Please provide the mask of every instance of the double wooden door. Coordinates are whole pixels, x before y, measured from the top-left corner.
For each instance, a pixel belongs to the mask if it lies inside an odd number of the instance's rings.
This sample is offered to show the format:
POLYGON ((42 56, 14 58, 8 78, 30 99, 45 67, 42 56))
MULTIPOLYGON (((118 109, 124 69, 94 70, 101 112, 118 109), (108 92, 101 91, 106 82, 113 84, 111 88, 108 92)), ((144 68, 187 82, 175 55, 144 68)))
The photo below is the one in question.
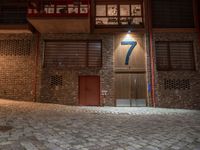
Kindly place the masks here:
MULTIPOLYGON (((136 101, 140 102, 142 101, 145 103, 146 101, 147 93, 146 80, 145 73, 117 73, 115 76, 115 93, 116 100, 120 100, 121 102, 122 103, 126 101, 126 102, 130 103, 130 107, 133 103, 136 105, 136 101)), ((147 104, 143 104, 145 105, 147 104)))

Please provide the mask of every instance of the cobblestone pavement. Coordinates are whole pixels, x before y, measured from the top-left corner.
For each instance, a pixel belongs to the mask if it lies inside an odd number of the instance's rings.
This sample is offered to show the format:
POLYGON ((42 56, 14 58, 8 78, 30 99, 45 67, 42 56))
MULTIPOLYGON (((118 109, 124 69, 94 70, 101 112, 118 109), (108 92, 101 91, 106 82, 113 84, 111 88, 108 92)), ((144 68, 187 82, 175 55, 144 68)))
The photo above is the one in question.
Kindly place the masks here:
POLYGON ((45 104, 26 102, 20 102, 4 100, 0 100, 0 124, 1 126, 5 125, 14 127, 11 130, 7 131, 1 129, 0 134, 0 150, 71 150, 200 150, 200 111, 189 110, 167 109, 141 108, 125 108, 103 107, 80 107, 49 104, 45 104))

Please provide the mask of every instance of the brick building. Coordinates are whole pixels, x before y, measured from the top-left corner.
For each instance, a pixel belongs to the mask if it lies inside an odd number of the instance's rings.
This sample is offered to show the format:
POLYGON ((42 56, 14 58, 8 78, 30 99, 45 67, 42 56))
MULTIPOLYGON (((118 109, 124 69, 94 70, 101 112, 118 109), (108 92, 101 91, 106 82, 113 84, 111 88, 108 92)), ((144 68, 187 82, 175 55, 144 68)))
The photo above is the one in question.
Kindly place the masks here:
POLYGON ((4 0, 0 5, 0 98, 5 98, 19 100, 56 103, 71 105, 110 106, 147 106, 198 109, 200 108, 200 49, 199 16, 199 0, 32 0, 28 1, 24 0, 17 1, 11 0, 4 0))

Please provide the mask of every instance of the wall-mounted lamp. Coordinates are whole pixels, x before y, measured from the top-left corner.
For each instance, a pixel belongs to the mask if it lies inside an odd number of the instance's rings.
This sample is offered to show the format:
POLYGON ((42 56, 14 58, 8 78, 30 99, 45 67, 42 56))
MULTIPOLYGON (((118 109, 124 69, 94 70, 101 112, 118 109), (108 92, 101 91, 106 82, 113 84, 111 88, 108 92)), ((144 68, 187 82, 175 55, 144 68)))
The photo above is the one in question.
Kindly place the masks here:
POLYGON ((131 35, 131 30, 128 30, 128 31, 125 36, 123 40, 124 41, 133 41, 133 39, 131 35))

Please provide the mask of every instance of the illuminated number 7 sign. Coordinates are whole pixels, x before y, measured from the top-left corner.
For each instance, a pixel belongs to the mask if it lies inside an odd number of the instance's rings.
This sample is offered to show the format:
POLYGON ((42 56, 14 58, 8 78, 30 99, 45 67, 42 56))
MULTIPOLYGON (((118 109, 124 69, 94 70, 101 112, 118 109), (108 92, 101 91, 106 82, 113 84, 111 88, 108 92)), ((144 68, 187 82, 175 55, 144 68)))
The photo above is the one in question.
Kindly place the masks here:
POLYGON ((125 61, 125 65, 128 65, 130 56, 133 50, 137 44, 137 42, 133 41, 123 41, 122 40, 121 45, 131 45, 131 46, 128 50, 125 61))

